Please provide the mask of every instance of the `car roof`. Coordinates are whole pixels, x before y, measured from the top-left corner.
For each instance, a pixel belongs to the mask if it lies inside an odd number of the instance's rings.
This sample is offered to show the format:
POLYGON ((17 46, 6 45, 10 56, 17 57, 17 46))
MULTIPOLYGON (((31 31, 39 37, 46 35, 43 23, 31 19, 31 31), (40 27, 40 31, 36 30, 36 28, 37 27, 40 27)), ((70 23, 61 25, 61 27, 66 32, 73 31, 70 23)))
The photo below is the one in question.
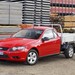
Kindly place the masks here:
POLYGON ((35 27, 26 28, 29 29, 34 29, 32 28, 42 30, 50 29, 54 29, 52 27, 40 26, 33 26, 35 27))

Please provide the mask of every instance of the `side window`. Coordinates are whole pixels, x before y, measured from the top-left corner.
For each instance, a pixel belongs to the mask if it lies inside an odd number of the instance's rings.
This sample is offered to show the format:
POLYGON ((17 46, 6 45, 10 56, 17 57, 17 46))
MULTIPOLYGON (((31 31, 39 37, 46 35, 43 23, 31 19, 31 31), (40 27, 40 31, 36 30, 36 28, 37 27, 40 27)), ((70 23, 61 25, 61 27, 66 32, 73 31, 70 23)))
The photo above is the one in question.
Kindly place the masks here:
POLYGON ((49 40, 54 38, 53 31, 52 30, 48 30, 44 33, 43 38, 47 37, 49 40))
POLYGON ((57 35, 55 31, 53 31, 54 37, 55 38, 57 38, 57 35))

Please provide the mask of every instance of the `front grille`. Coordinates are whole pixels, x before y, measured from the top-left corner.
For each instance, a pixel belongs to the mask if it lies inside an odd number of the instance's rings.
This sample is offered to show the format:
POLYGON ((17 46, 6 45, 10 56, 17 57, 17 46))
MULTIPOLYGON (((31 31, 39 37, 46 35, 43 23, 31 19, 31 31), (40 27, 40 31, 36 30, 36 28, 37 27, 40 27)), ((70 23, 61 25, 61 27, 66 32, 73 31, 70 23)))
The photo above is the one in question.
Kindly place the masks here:
POLYGON ((6 51, 10 48, 5 47, 0 47, 0 51, 6 51))
POLYGON ((0 58, 9 58, 8 55, 0 55, 0 58))

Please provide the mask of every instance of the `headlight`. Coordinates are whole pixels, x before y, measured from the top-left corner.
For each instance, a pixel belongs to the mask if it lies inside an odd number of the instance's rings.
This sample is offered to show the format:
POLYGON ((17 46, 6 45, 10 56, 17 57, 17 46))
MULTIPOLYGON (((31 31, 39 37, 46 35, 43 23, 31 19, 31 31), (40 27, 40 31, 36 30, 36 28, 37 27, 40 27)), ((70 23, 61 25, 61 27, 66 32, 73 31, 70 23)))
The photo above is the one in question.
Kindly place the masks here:
POLYGON ((14 51, 21 50, 25 50, 25 47, 21 46, 22 47, 18 46, 20 47, 14 47, 10 49, 10 51, 14 51))

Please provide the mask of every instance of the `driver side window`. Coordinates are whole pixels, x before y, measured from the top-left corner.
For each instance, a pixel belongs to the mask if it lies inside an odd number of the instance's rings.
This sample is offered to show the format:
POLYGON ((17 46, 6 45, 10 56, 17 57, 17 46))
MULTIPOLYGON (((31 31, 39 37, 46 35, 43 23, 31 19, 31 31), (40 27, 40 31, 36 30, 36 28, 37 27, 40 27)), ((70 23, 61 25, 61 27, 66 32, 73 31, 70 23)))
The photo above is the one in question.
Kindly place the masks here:
POLYGON ((54 38, 52 29, 48 30, 44 33, 43 38, 45 38, 45 37, 49 39, 49 40, 54 38))

